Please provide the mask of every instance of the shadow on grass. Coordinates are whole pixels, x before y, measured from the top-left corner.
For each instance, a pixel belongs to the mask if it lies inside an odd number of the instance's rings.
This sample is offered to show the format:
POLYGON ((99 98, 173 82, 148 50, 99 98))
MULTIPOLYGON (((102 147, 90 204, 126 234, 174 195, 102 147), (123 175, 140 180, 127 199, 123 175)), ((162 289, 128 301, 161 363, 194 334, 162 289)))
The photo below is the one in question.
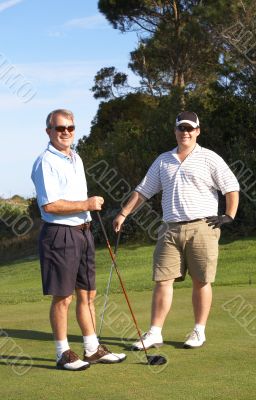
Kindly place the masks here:
MULTIPOLYGON (((120 340, 125 350, 134 352, 135 351, 132 347, 132 342, 133 342, 138 339, 136 338, 125 338, 107 337, 101 337, 100 342, 103 344, 116 345, 120 345, 120 340), (115 342, 113 341, 118 340, 118 342, 115 342)), ((184 342, 182 340, 181 342, 177 341, 164 341, 164 345, 169 345, 177 349, 183 349, 184 342)))
POLYGON ((43 358, 35 357, 31 357, 32 364, 31 361, 27 363, 23 361, 28 361, 28 357, 20 356, 12 356, 4 355, 0 356, 0 365, 12 366, 25 368, 26 367, 31 367, 27 370, 26 374, 32 368, 48 369, 52 369, 56 370, 55 361, 54 359, 43 358), (35 361, 44 361, 48 363, 50 362, 54 362, 54 365, 42 364, 34 364, 35 361))
MULTIPOLYGON (((43 358, 37 357, 31 357, 32 363, 29 363, 23 362, 28 360, 28 357, 23 357, 11 356, 5 355, 7 356, 0 356, 0 366, 2 365, 14 367, 18 368, 21 367, 23 368, 28 367, 27 371, 23 374, 22 375, 26 374, 27 373, 32 369, 36 368, 43 369, 54 370, 59 372, 64 372, 62 370, 56 368, 55 361, 54 359, 43 358), (53 365, 45 364, 35 364, 33 363, 38 361, 44 361, 48 363, 54 363, 53 365), (17 361, 18 358, 20 362, 17 361)), ((149 366, 148 361, 144 353, 142 355, 140 352, 140 356, 139 359, 133 362, 130 362, 131 365, 138 365, 149 366)), ((157 365, 152 366, 157 368, 157 365)), ((13 371, 15 373, 16 373, 14 369, 13 371)), ((65 370, 64 373, 66 373, 66 371, 65 370)), ((20 375, 19 372, 18 375, 20 375)), ((148 355, 151 356, 153 355, 148 355)))
MULTIPOLYGON (((125 351, 134 352, 132 353, 141 354, 145 352, 136 350, 132 347, 132 343, 138 338, 126 338, 106 337, 101 337, 100 342, 103 344, 109 345, 113 345, 122 346, 125 351), (118 339, 118 342, 115 341, 118 339), (120 341, 121 341, 121 345, 120 345, 120 341)), ((164 346, 170 346, 176 349, 184 349, 184 342, 174 341, 164 341, 164 346)), ((153 348, 148 350, 149 352, 152 350, 161 352, 162 347, 158 349, 153 348)))
MULTIPOLYGON (((43 369, 56 370, 55 359, 53 358, 47 358, 28 356, 4 355, 0 355, 0 366, 3 365, 7 366, 16 367, 18 371, 20 366, 23 370, 28 367, 27 371, 24 374, 35 368, 43 369), (45 362, 44 364, 37 362, 45 362)), ((127 351, 134 354, 136 359, 137 360, 129 363, 136 365, 142 365, 146 366, 149 365, 147 357, 159 357, 159 355, 151 354, 151 350, 159 350, 157 349, 151 349, 147 351, 147 355, 142 351, 136 351, 132 349, 131 344, 126 344, 123 342, 130 342, 131 339, 125 338, 121 339, 114 337, 106 337, 101 339, 101 343, 104 344, 116 345, 122 347, 127 351)), ((39 340, 52 340, 52 335, 44 332, 28 331, 22 330, 24 331, 16 331, 13 337, 39 340), (29 335, 24 336, 25 333, 29 333, 29 335)), ((181 345, 176 347, 181 347, 182 343, 176 342, 168 342, 168 344, 181 345)), ((79 338, 81 343, 81 338, 78 336, 74 336, 71 338, 79 338)), ((12 371, 16 374, 15 370, 12 371)), ((17 374, 19 375, 19 371, 17 374)))
MULTIPOLYGON (((2 330, 6 332, 9 337, 21 339, 25 339, 44 341, 48 341, 53 342, 53 337, 52 333, 30 330, 20 330, 16 329, 2 328, 2 330)), ((134 351, 131 346, 131 343, 136 339, 131 337, 127 338, 112 336, 103 336, 99 339, 101 344, 118 346, 128 351, 134 351)), ((69 334, 67 339, 71 342, 76 343, 82 343, 82 335, 75 335, 69 334)), ((184 342, 172 341, 165 341, 165 345, 169 345, 177 349, 182 349, 184 342)))
POLYGON ((174 341, 164 341, 165 346, 166 345, 169 345, 177 349, 183 349, 184 344, 183 340, 182 342, 174 341))
POLYGON ((53 337, 52 333, 43 332, 39 331, 29 330, 25 330, 6 328, 1 328, 2 330, 3 331, 7 333, 9 337, 21 339, 27 339, 45 341, 53 341, 53 337))
MULTIPOLYGON (((2 332, 3 331, 7 333, 9 337, 14 338, 20 339, 31 340, 48 341, 53 342, 53 337, 52 333, 30 330, 25 330, 6 328, 2 328, 2 332)), ((123 349, 130 349, 130 347, 123 342, 128 342, 132 339, 125 338, 111 337, 100 337, 100 341, 102 344, 119 346, 123 349)), ((69 342, 78 343, 82 344, 82 335, 75 335, 69 334, 68 337, 69 342)))
MULTIPOLYGON (((19 367, 22 367, 22 371, 26 370, 22 375, 27 374, 30 370, 35 368, 62 371, 57 369, 56 370, 55 359, 51 358, 33 357, 26 356, 4 355, 0 355, 0 366, 2 365, 9 366, 17 368, 17 373, 13 368, 13 372, 20 376, 19 367), (45 362, 44 364, 36 362, 45 362)), ((144 352, 136 352, 137 356, 138 356, 136 361, 130 363, 136 365, 148 365, 148 362, 145 356, 144 352)))
POLYGON ((131 345, 131 341, 134 341, 135 339, 119 337, 110 337, 102 336, 99 340, 101 344, 109 345, 113 345, 118 346, 127 351, 133 351, 131 345))

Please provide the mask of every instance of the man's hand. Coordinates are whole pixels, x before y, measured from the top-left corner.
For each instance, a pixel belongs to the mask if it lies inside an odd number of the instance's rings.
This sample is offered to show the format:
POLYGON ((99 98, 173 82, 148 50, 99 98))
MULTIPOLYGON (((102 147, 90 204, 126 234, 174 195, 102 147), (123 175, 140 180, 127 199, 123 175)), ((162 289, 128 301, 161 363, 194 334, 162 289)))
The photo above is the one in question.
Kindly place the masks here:
POLYGON ((121 228, 123 223, 124 223, 126 217, 124 215, 118 214, 113 221, 113 228, 115 232, 119 232, 121 228))
POLYGON ((233 218, 231 216, 227 215, 223 215, 221 216, 216 216, 206 217, 206 221, 210 227, 211 226, 214 230, 215 228, 219 228, 224 224, 228 224, 233 222, 233 218))
POLYGON ((86 210, 89 211, 99 211, 101 210, 104 203, 104 201, 103 197, 98 196, 94 196, 89 198, 85 201, 86 203, 86 210))

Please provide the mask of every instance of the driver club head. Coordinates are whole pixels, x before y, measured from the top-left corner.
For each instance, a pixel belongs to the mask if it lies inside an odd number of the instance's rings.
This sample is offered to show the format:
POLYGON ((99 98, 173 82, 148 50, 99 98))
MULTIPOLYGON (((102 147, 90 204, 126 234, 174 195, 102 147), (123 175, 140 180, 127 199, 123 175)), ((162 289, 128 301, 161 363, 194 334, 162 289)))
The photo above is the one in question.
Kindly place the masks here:
POLYGON ((167 363, 167 359, 163 356, 159 355, 147 355, 148 366, 149 365, 161 365, 167 363))

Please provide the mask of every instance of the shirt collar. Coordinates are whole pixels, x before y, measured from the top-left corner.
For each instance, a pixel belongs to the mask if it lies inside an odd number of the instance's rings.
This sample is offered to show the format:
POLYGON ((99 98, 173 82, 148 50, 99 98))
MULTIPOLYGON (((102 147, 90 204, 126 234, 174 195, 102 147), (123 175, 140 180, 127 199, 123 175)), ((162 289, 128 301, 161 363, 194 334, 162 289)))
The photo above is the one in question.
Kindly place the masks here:
MULTIPOLYGON (((196 143, 195 147, 190 154, 198 152, 201 150, 201 146, 197 143, 196 143)), ((173 155, 177 154, 178 146, 176 147, 169 152, 173 155)))
POLYGON ((47 150, 61 158, 66 159, 70 161, 75 159, 75 151, 71 150, 71 154, 70 155, 71 157, 68 156, 56 149, 51 143, 50 141, 48 144, 47 150))

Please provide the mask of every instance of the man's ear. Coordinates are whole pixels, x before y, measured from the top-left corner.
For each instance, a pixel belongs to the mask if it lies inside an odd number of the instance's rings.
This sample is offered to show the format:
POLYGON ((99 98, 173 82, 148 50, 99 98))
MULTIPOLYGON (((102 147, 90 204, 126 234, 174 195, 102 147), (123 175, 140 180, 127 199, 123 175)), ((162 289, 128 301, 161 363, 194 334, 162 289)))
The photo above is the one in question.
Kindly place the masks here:
POLYGON ((197 128, 197 138, 200 134, 200 128, 197 128))
POLYGON ((49 137, 50 131, 50 129, 49 128, 45 128, 47 129, 45 130, 49 137))

